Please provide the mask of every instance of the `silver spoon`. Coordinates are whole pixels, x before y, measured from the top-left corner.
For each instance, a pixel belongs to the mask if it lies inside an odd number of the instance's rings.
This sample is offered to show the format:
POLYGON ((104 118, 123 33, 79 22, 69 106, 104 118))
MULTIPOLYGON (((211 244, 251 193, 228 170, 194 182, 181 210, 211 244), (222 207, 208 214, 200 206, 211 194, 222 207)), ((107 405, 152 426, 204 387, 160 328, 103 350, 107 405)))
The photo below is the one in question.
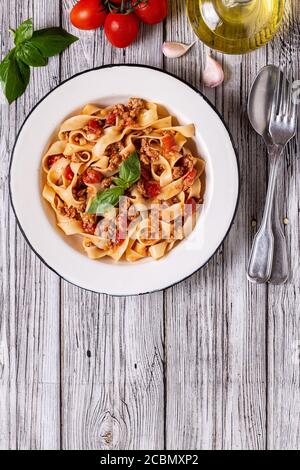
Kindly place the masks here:
POLYGON ((276 284, 282 284, 287 281, 289 274, 286 240, 282 229, 278 215, 278 204, 276 196, 274 205, 274 196, 276 175, 280 163, 283 146, 279 148, 275 139, 270 134, 270 126, 274 112, 274 104, 278 98, 279 80, 286 94, 288 81, 278 67, 272 65, 265 67, 261 70, 254 83, 250 93, 248 104, 248 113, 251 124, 258 134, 262 136, 267 146, 270 157, 271 170, 270 173, 270 179, 264 215, 261 227, 254 240, 248 268, 248 279, 253 282, 260 283, 270 282, 276 284))

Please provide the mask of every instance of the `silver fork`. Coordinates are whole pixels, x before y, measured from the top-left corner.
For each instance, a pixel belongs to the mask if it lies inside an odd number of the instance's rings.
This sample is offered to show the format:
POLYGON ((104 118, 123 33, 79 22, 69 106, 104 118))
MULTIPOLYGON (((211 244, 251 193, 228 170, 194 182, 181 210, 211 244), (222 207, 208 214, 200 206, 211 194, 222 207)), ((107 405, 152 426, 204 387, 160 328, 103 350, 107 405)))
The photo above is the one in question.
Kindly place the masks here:
MULTIPOLYGON (((295 136, 297 124, 297 108, 296 104, 292 98, 293 92, 293 80, 291 70, 288 79, 286 73, 279 70, 278 73, 275 97, 272 109, 269 128, 269 132, 272 142, 268 149, 270 157, 270 172, 267 196, 263 218, 261 226, 255 237, 250 257, 248 268, 248 279, 253 282, 260 283, 264 283, 269 281, 278 284, 284 283, 288 278, 288 263, 287 259, 285 238, 282 229, 276 224, 277 230, 275 239, 274 239, 272 219, 273 211, 276 180, 279 164, 284 148, 291 139, 295 136)), ((277 214, 277 208, 275 208, 275 217, 277 214)))

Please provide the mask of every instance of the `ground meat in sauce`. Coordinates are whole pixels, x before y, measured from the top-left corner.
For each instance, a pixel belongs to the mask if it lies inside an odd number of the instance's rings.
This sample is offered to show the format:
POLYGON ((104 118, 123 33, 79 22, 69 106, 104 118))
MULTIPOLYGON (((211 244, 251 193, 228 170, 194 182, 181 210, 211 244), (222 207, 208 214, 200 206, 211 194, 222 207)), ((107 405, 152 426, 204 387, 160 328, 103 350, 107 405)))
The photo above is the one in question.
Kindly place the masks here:
POLYGON ((178 167, 175 166, 172 171, 172 175, 174 179, 178 179, 182 177, 186 172, 186 170, 182 167, 178 166, 178 167))
POLYGON ((112 108, 108 117, 109 124, 111 125, 112 116, 118 117, 118 127, 123 128, 130 126, 134 126, 136 123, 138 117, 142 110, 145 109, 145 104, 144 100, 137 98, 130 98, 127 105, 119 104, 116 105, 112 108))
POLYGON ((172 174, 174 179, 178 179, 189 173, 193 169, 194 165, 193 158, 191 155, 186 155, 181 159, 179 160, 179 164, 172 169, 172 174))
POLYGON ((121 156, 120 153, 124 150, 125 146, 122 141, 114 144, 109 145, 106 150, 105 154, 109 157, 109 166, 112 171, 113 171, 119 167, 123 160, 127 158, 129 154, 125 153, 124 152, 121 156))
POLYGON ((103 178, 103 179, 100 184, 100 188, 102 189, 106 189, 110 187, 112 183, 112 178, 110 177, 106 177, 108 178, 103 178))
POLYGON ((106 149, 105 153, 107 156, 111 156, 120 153, 125 147, 125 143, 124 145, 123 141, 120 141, 109 145, 106 149))
POLYGON ((145 101, 139 98, 130 98, 128 102, 128 108, 130 116, 131 117, 135 119, 138 117, 141 112, 145 107, 145 101))
POLYGON ((122 161, 122 157, 120 155, 116 154, 114 155, 113 155, 109 161, 109 167, 112 171, 118 168, 120 165, 122 161))
POLYGON ((96 228, 97 220, 97 216, 94 214, 92 214, 86 213, 85 212, 81 214, 82 223, 83 223, 83 231, 89 234, 94 234, 96 228))
POLYGON ((147 196, 147 192, 144 185, 144 181, 141 179, 140 179, 137 184, 137 189, 142 196, 146 198, 147 196))
POLYGON ((97 216, 95 214, 83 213, 81 215, 82 220, 84 224, 95 224, 97 220, 97 216))
POLYGON ((76 208, 72 206, 68 207, 66 203, 64 203, 59 209, 59 211, 61 214, 62 215, 73 219, 80 220, 80 214, 76 208))
POLYGON ((140 152, 140 156, 141 160, 145 157, 146 160, 150 160, 149 159, 152 161, 158 160, 160 155, 160 151, 155 149, 149 145, 149 140, 144 138, 141 142, 140 152))
POLYGON ((145 154, 140 154, 140 160, 144 165, 148 166, 150 165, 150 161, 149 157, 145 154))
POLYGON ((83 211, 84 209, 87 197, 87 188, 80 185, 81 186, 76 186, 76 187, 72 189, 72 193, 75 200, 82 203, 83 211))
POLYGON ((188 173, 189 172, 193 169, 194 165, 194 163, 192 155, 189 155, 189 154, 183 157, 183 167, 187 169, 188 173))

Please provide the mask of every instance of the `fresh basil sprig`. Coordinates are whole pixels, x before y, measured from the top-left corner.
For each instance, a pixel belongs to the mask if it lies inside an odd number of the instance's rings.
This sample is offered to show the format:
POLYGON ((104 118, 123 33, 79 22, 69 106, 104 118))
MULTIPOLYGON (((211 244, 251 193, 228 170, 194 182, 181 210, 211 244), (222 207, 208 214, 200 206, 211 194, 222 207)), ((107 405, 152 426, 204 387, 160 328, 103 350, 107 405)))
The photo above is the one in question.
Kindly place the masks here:
POLYGON ((33 30, 33 24, 30 18, 21 24, 16 31, 11 29, 10 30, 14 37, 15 46, 0 63, 0 82, 5 96, 10 104, 24 93, 29 82, 30 76, 30 66, 37 67, 48 65, 48 57, 58 54, 65 50, 69 45, 78 40, 78 38, 70 34, 60 27, 48 28, 36 31, 33 30))
POLYGON ((124 189, 128 189, 130 187, 140 179, 140 175, 141 171, 140 162, 137 152, 133 152, 120 166, 119 171, 119 177, 113 179, 113 182, 118 186, 124 189))
POLYGON ((128 189, 140 179, 141 171, 140 161, 137 152, 133 152, 120 166, 119 171, 119 177, 113 178, 114 186, 97 194, 92 201, 87 213, 100 215, 104 215, 107 210, 117 205, 121 196, 123 196, 126 189, 128 189))
POLYGON ((102 192, 97 194, 93 200, 87 212, 91 214, 103 215, 110 209, 118 204, 120 198, 124 193, 124 189, 120 187, 115 186, 108 189, 102 192))

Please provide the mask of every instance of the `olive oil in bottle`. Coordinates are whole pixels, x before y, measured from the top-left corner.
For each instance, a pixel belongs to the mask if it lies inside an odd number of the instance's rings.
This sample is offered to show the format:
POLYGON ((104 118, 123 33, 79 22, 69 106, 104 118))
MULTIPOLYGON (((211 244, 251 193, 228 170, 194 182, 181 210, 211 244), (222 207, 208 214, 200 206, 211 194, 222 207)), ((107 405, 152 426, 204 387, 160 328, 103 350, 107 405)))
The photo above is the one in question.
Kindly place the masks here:
POLYGON ((192 26, 195 32, 200 39, 211 48, 229 54, 239 54, 249 52, 258 48, 269 42, 277 32, 284 15, 285 0, 187 0, 187 9, 189 18, 192 26))

